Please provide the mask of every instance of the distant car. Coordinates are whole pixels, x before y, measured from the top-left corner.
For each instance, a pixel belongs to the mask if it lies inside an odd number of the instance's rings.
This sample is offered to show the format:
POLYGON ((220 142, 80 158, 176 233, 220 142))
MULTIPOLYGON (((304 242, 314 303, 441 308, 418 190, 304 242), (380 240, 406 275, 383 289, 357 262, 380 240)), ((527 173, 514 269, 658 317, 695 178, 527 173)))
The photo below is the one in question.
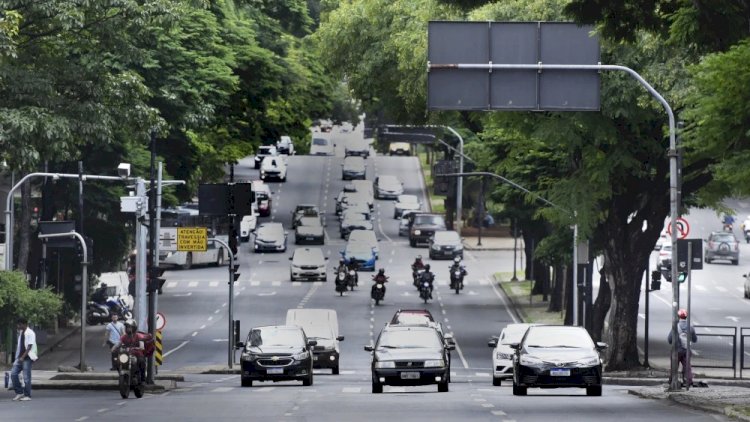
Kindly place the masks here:
POLYGON ((384 327, 374 345, 365 346, 365 350, 372 353, 371 367, 372 375, 372 393, 382 393, 384 385, 393 385, 408 386, 438 384, 438 392, 448 392, 449 388, 450 367, 449 352, 456 346, 444 342, 436 329, 432 327, 414 326, 388 326, 384 327))
POLYGON ((374 195, 376 199, 396 199, 399 195, 403 194, 403 184, 397 177, 390 175, 382 175, 375 178, 374 185, 374 195))
POLYGON ((272 209, 272 199, 271 194, 270 187, 261 181, 253 181, 253 192, 254 190, 257 206, 259 216, 262 217, 270 216, 272 209))
POLYGON ((366 163, 362 157, 346 157, 342 165, 342 180, 366 179, 366 163))
POLYGON ((323 245, 325 241, 324 227, 319 216, 305 216, 300 219, 295 229, 295 244, 311 243, 323 245))
POLYGON ((719 231, 721 232, 712 232, 706 241, 704 251, 704 261, 707 263, 711 263, 715 260, 727 260, 731 261, 732 265, 738 265, 739 259, 739 241, 732 232, 719 231))
POLYGON ((240 223, 240 235, 241 241, 248 241, 251 233, 256 230, 257 222, 257 213, 252 215, 244 215, 240 223))
POLYGON ((406 211, 406 210, 402 212, 400 221, 399 222, 399 230, 398 232, 399 236, 409 236, 409 227, 411 220, 410 216, 419 212, 420 211, 406 211))
POLYGON ((285 252, 287 248, 287 234, 281 223, 263 223, 256 229, 254 243, 254 252, 272 251, 285 252))
POLYGON ((355 187, 355 191, 357 192, 357 196, 361 196, 365 198, 372 209, 374 206, 374 191, 373 182, 369 180, 354 180, 350 183, 355 187))
POLYGON ((334 146, 331 140, 324 138, 314 137, 311 142, 310 155, 329 156, 334 155, 334 146))
POLYGON ((326 121, 322 121, 320 125, 320 128, 321 132, 331 132, 333 125, 329 122, 326 121))
POLYGON ((294 155, 295 153, 294 145, 292 139, 288 136, 282 135, 277 143, 276 147, 279 154, 294 155))
POLYGON ((666 234, 662 234, 657 241, 654 248, 655 251, 660 251, 665 243, 669 243, 671 241, 670 240, 666 234))
POLYGON ((529 327, 537 324, 517 323, 509 324, 501 331, 500 337, 494 337, 488 342, 488 346, 492 348, 493 376, 493 386, 501 386, 502 379, 512 379, 513 375, 513 359, 514 351, 509 345, 515 343, 520 343, 524 335, 529 327))
POLYGON ((409 217, 411 222, 409 226, 409 240, 410 246, 414 247, 421 243, 426 243, 433 234, 438 231, 443 231, 447 229, 444 217, 438 214, 421 213, 417 213, 412 215, 414 217, 409 217))
POLYGON ((374 203, 371 196, 359 191, 355 192, 347 192, 343 195, 342 200, 339 207, 341 211, 345 210, 353 205, 362 205, 367 207, 371 212, 374 208, 374 203))
POLYGON ((433 236, 429 238, 429 255, 430 259, 434 259, 443 258, 452 259, 456 257, 463 259, 463 246, 461 238, 456 231, 436 231, 433 236))
POLYGON ((361 242, 347 242, 344 250, 342 254, 345 260, 349 261, 353 260, 357 262, 359 270, 364 271, 374 271, 377 257, 376 258, 375 252, 370 246, 361 242))
POLYGON ((298 204, 295 209, 292 213, 292 228, 296 228, 300 219, 305 216, 309 217, 320 216, 320 213, 317 205, 311 204, 298 204))
POLYGON ((313 363, 312 348, 318 344, 315 340, 308 340, 302 328, 298 326, 263 326, 250 329, 246 342, 236 345, 242 349, 240 378, 242 387, 252 387, 254 381, 284 381, 297 380, 302 381, 304 386, 311 386, 313 382, 313 363))
POLYGON ((408 156, 412 153, 410 151, 411 149, 410 144, 405 142, 393 142, 389 144, 389 156, 397 155, 408 156))
POLYGON ((357 203, 348 203, 342 204, 343 209, 339 219, 343 221, 343 220, 349 218, 359 218, 355 216, 361 215, 364 219, 368 220, 372 219, 371 215, 371 211, 368 205, 364 203, 357 203))
POLYGON ((372 222, 357 214, 346 218, 341 221, 340 228, 340 235, 341 239, 348 239, 350 232, 357 229, 362 230, 373 230, 373 226, 372 222))
POLYGON ((672 243, 666 243, 662 245, 662 246, 657 257, 657 269, 663 272, 667 271, 671 268, 672 250, 672 243))
POLYGON ((541 325, 529 327, 520 343, 513 343, 509 346, 514 350, 513 387, 513 395, 525 397, 528 388, 549 388, 572 387, 586 388, 587 396, 602 396, 602 364, 599 352, 607 348, 605 343, 594 343, 589 334, 583 327, 569 326, 549 326, 541 325))
POLYGON ((453 337, 449 334, 443 334, 443 328, 441 323, 436 321, 428 309, 400 309, 395 312, 389 324, 392 325, 405 325, 428 326, 436 328, 440 332, 441 336, 445 337, 446 341, 453 342, 453 337))
POLYGON ((261 164, 260 175, 261 180, 265 181, 270 180, 277 180, 281 182, 286 182, 287 178, 287 167, 286 160, 280 157, 273 156, 269 156, 264 158, 261 164))
POLYGON ((326 281, 326 258, 323 254, 322 250, 318 248, 297 248, 289 259, 291 261, 290 268, 290 280, 294 281, 302 279, 326 281))
POLYGON ((258 150, 254 159, 254 168, 259 169, 264 158, 268 156, 279 156, 278 152, 275 146, 260 146, 258 150))
POLYGON ((375 252, 377 259, 379 256, 379 251, 378 240, 373 230, 363 230, 357 229, 351 231, 349 235, 348 242, 361 242, 367 245, 372 248, 375 252))
POLYGON ((398 196, 396 201, 394 205, 394 218, 396 219, 400 218, 404 211, 417 211, 421 210, 421 202, 416 195, 405 195, 403 194, 398 196))
POLYGON ((363 139, 356 139, 348 141, 345 147, 345 157, 355 156, 359 156, 365 158, 369 157, 369 144, 363 139))

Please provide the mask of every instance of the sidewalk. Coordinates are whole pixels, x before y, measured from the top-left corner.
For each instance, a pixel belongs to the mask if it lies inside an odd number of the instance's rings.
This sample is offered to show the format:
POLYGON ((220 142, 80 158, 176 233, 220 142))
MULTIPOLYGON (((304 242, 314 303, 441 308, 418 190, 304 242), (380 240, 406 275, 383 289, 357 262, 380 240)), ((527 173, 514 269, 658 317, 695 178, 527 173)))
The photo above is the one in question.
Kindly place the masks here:
POLYGON ((513 251, 515 242, 516 248, 521 254, 524 248, 523 239, 519 237, 516 243, 512 237, 485 237, 483 236, 481 240, 482 245, 478 245, 478 237, 463 237, 463 245, 465 250, 476 251, 513 251))
MULTIPOLYGON (((118 390, 118 380, 116 372, 112 372, 60 373, 56 371, 32 371, 32 388, 36 390, 118 390)), ((146 391, 153 392, 163 392, 177 387, 175 383, 184 381, 184 377, 180 375, 157 375, 153 385, 146 385, 146 391)))
POLYGON ((692 388, 688 391, 667 392, 664 386, 642 387, 629 389, 628 393, 645 399, 667 400, 681 405, 708 412, 721 414, 743 421, 750 421, 750 388, 744 387, 737 387, 713 386, 709 380, 709 388, 692 388))

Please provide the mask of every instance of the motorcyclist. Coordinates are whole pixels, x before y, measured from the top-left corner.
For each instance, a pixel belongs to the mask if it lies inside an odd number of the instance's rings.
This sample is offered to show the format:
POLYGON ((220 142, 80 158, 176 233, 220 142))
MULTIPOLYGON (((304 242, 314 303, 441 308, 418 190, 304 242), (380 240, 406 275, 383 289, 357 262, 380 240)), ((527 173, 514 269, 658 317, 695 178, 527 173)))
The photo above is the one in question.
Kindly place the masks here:
POLYGON ((434 278, 434 274, 430 272, 430 266, 431 265, 427 264, 424 267, 424 272, 422 273, 420 281, 423 283, 426 282, 429 284, 429 288, 430 294, 429 298, 432 299, 432 292, 434 287, 433 284, 434 278))
POLYGON ((107 298, 108 297, 107 292, 107 284, 102 282, 101 286, 94 291, 91 296, 91 299, 94 303, 102 305, 106 304, 107 298))
POLYGON ((145 358, 150 357, 154 350, 154 341, 151 334, 140 332, 138 330, 137 322, 131 319, 125 322, 125 333, 120 340, 120 347, 129 348, 131 353, 137 358, 138 366, 141 372, 141 379, 145 379, 145 371, 146 367, 145 358))
POLYGON ((725 214, 722 221, 725 228, 729 228, 731 229, 735 220, 735 219, 732 215, 728 214, 725 214))
POLYGON ((424 269, 425 265, 422 260, 422 256, 418 255, 412 265, 412 270, 416 272, 418 270, 424 269))
POLYGON ((379 269, 377 274, 373 276, 373 281, 376 283, 384 284, 388 281, 388 277, 385 274, 385 269, 381 268, 382 269, 379 269))
POLYGON ((342 272, 346 273, 348 272, 348 268, 346 262, 346 261, 343 257, 339 259, 339 265, 336 270, 336 273, 342 272))
POLYGON ((461 278, 462 277, 464 277, 468 274, 464 266, 460 257, 456 256, 450 269, 450 276, 452 281, 454 277, 454 272, 459 271, 460 271, 461 278))

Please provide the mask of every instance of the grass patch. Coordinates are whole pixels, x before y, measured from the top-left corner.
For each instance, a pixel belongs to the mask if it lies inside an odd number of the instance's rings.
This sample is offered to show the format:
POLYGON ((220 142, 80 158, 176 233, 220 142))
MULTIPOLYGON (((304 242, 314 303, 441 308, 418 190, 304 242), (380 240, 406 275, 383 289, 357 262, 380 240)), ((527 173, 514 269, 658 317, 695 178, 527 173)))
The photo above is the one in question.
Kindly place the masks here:
POLYGON ((511 301, 510 305, 515 307, 519 312, 524 322, 531 323, 558 324, 563 325, 563 316, 561 312, 547 312, 549 302, 542 301, 543 295, 537 295, 529 296, 532 289, 532 282, 528 280, 523 280, 515 282, 509 280, 513 277, 513 272, 499 272, 495 274, 495 279, 500 281, 499 285, 511 301))
POLYGON ((427 156, 426 152, 418 152, 417 154, 424 177, 427 191, 430 192, 429 197, 432 212, 437 213, 444 213, 445 211, 444 201, 446 197, 442 195, 436 195, 432 194, 433 190, 433 184, 432 169, 427 160, 427 156))

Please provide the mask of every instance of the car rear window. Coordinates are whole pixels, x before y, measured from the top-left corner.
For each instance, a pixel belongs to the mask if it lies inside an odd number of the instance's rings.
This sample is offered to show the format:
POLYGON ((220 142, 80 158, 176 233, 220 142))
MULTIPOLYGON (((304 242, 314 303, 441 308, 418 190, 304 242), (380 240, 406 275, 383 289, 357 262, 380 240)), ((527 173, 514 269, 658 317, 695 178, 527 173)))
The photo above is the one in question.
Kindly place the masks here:
POLYGON ((270 147, 260 147, 259 152, 259 154, 269 154, 272 152, 272 148, 270 147))
POLYGON ((736 238, 731 234, 714 234, 712 240, 716 242, 735 242, 736 238))
POLYGON ((312 142, 314 146, 315 145, 324 146, 328 145, 328 143, 326 139, 318 138, 314 138, 312 142))
POLYGON ((445 222, 442 216, 425 215, 415 216, 414 223, 416 225, 440 225, 445 226, 445 222))

